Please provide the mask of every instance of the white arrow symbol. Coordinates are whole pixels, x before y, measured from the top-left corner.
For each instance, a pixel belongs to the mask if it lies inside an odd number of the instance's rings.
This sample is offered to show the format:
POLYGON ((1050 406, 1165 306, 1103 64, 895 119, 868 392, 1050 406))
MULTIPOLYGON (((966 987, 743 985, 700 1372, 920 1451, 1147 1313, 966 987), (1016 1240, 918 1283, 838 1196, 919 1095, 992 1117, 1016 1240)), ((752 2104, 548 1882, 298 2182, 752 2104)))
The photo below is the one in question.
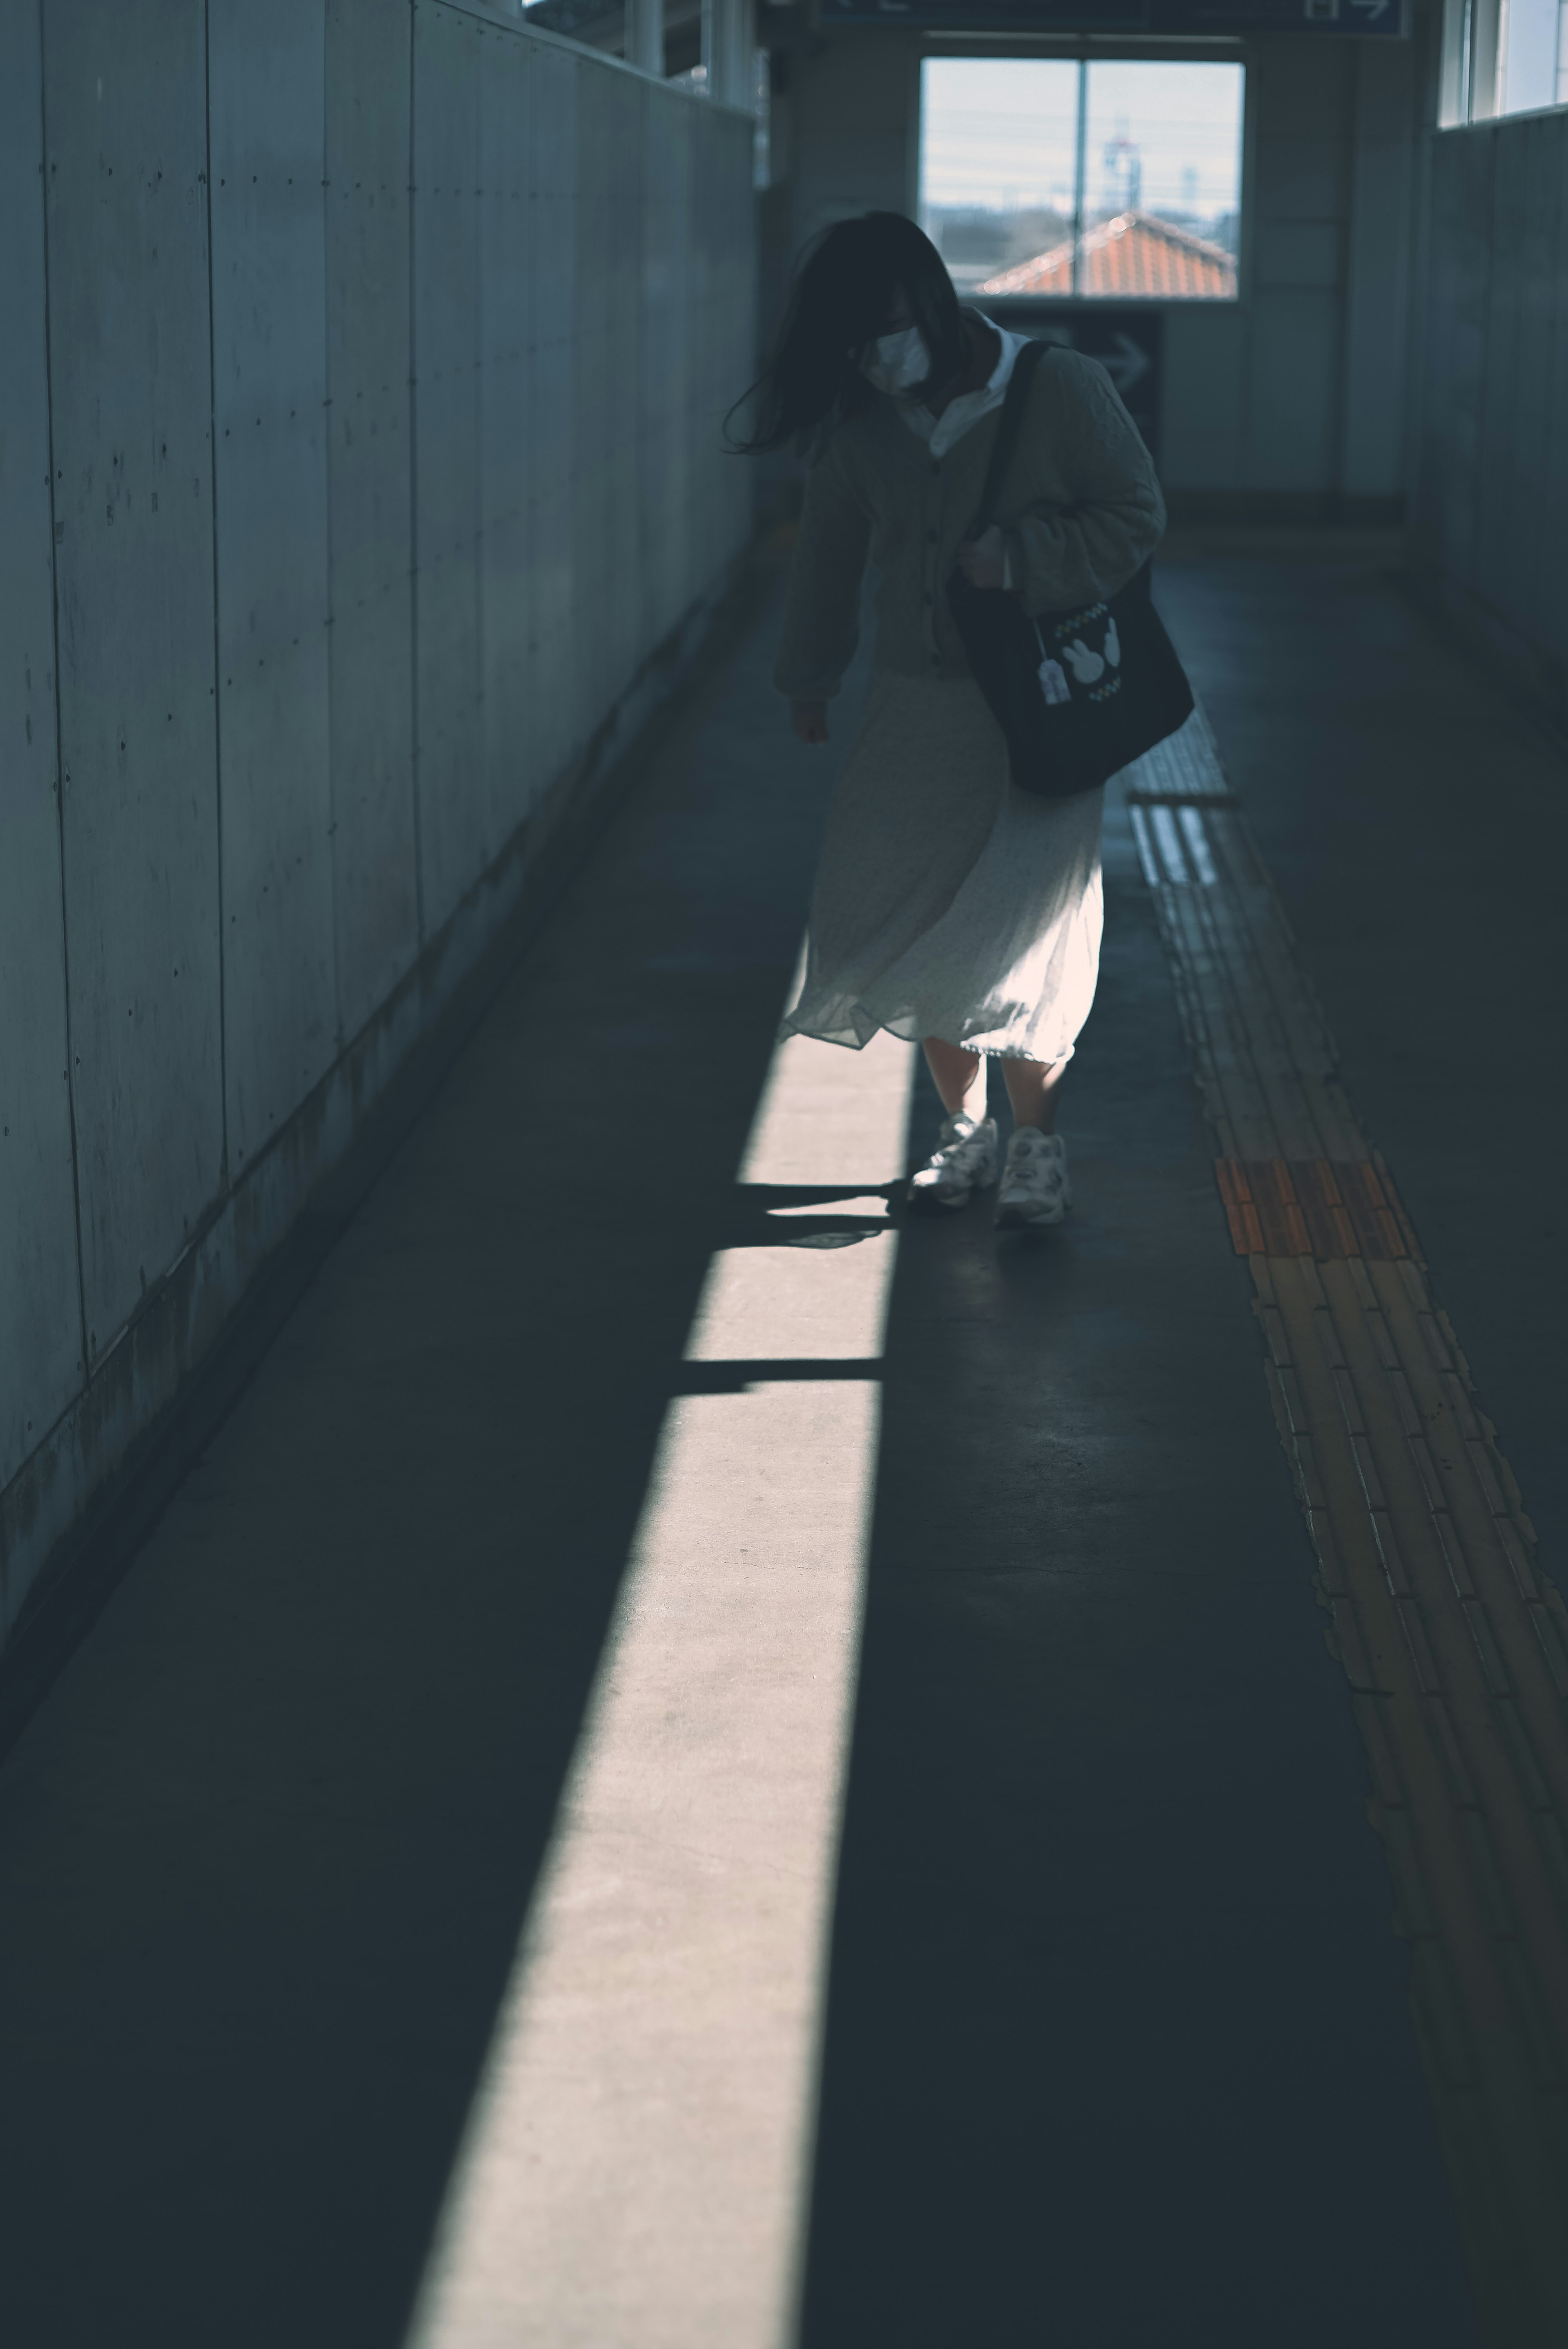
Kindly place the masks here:
MULTIPOLYGON (((1127 332, 1121 331, 1116 336, 1116 348, 1100 361, 1124 398, 1127 392, 1150 370, 1151 363, 1147 354, 1127 332)), ((1378 0, 1378 5, 1386 5, 1386 0, 1378 0)))
POLYGON ((1351 0, 1351 5, 1367 11, 1370 17, 1374 21, 1386 13, 1389 5, 1389 0, 1351 0))

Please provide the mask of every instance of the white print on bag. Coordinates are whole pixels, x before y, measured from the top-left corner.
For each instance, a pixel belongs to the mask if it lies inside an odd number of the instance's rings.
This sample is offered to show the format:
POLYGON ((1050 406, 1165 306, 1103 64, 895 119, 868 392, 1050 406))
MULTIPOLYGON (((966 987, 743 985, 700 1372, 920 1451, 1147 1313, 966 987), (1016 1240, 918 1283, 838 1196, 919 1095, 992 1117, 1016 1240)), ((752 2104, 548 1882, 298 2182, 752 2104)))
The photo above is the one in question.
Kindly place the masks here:
POLYGON ((1119 674, 1123 652, 1114 616, 1103 602, 1057 617, 1049 627, 1049 639, 1037 619, 1034 625, 1041 658, 1037 673, 1047 706, 1072 703, 1077 688, 1078 698, 1101 704, 1119 695, 1123 681, 1119 674), (1088 640, 1104 625, 1099 651, 1088 640), (1071 682, 1062 664, 1063 660, 1071 666, 1071 682))

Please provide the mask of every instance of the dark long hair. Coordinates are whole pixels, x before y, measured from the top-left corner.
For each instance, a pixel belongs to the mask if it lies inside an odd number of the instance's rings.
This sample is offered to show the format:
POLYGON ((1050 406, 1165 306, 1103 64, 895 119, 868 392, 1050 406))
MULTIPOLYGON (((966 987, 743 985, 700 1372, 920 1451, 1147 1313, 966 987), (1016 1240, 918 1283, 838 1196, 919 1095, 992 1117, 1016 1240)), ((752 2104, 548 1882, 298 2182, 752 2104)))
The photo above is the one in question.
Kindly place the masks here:
POLYGON ((729 447, 738 453, 758 454, 791 441, 818 447, 835 423, 864 408, 877 396, 859 370, 867 349, 882 334, 901 289, 933 361, 931 375, 910 396, 949 381, 965 363, 966 336, 956 293, 937 249, 913 222, 896 212, 874 212, 832 224, 811 243, 797 267, 779 338, 768 367, 729 414, 755 400, 757 430, 748 439, 729 438, 729 447))

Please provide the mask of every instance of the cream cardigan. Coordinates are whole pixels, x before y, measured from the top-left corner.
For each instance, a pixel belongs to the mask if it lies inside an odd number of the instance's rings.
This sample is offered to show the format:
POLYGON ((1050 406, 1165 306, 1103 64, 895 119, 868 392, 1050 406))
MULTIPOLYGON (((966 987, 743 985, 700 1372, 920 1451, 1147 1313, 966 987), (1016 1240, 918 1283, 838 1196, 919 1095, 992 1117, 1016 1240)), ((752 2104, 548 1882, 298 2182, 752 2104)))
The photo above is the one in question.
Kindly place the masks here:
MULTIPOLYGON (((839 426, 810 476, 792 565, 775 684, 793 700, 825 700, 836 695, 857 647, 861 583, 868 559, 878 573, 876 667, 900 674, 951 680, 970 673, 944 593, 959 545, 974 520, 999 422, 999 409, 986 414, 940 458, 910 430, 889 397, 878 396, 868 410, 839 426)), ((1016 448, 997 508, 1013 579, 1031 613, 1071 610, 1099 600, 1128 583, 1158 544, 1164 527, 1164 505, 1148 450, 1102 367, 1077 353, 1053 347, 1037 369, 1016 448)))

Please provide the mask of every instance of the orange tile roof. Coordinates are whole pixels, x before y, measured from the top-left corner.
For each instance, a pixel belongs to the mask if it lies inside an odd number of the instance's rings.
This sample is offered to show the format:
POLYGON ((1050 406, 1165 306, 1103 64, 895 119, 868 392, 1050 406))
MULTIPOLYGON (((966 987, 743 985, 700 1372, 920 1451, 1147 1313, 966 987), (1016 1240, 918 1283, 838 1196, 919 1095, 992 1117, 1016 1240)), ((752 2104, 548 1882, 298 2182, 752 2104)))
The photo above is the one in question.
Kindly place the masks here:
MULTIPOLYGON (((1130 211, 1094 226, 1082 238, 1079 293, 1091 295, 1161 296, 1175 298, 1234 298, 1237 289, 1236 262, 1224 248, 1148 214, 1130 211)), ((1071 295, 1073 241, 1068 239, 1027 261, 988 278, 975 290, 983 295, 1071 295)))

